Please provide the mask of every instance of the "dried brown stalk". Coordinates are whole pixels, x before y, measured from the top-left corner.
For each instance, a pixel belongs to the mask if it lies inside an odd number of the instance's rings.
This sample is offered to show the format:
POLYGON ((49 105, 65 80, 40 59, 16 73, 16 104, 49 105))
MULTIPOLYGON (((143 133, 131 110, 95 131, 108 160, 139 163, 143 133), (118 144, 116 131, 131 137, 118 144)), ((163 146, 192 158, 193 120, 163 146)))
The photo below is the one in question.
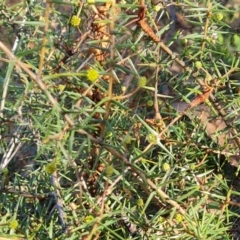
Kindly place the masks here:
POLYGON ((145 17, 146 7, 141 6, 139 9, 138 20, 138 22, 143 31, 156 43, 158 43, 163 51, 170 55, 172 59, 176 61, 182 68, 185 68, 185 63, 175 56, 171 50, 166 46, 154 32, 150 26, 148 24, 144 18, 145 17))

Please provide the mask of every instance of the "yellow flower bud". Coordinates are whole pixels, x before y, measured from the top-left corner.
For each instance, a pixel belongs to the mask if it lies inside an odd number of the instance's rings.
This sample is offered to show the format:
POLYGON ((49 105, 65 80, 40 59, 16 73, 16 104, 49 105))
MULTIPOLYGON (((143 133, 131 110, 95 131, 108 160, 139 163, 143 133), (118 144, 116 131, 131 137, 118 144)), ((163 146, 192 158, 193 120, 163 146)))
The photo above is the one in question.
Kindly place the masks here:
POLYGON ((147 82, 147 78, 145 77, 140 77, 138 81, 138 85, 139 87, 143 87, 146 86, 147 82))
POLYGON ((95 218, 91 215, 89 215, 85 217, 85 223, 89 223, 93 221, 94 219, 95 218))
POLYGON ((125 145, 126 144, 130 144, 132 141, 132 137, 128 135, 127 135, 124 140, 125 145))
POLYGON ((158 218, 158 221, 161 225, 161 223, 165 222, 165 218, 161 216, 158 218))
POLYGON ((152 100, 148 100, 147 103, 148 106, 153 106, 153 101, 152 100))
POLYGON ((217 176, 219 180, 222 180, 223 179, 223 175, 222 174, 218 174, 217 176))
POLYGON ((112 165, 108 165, 105 169, 105 173, 107 178, 109 178, 113 175, 114 171, 114 167, 112 165))
POLYGON ((159 12, 160 11, 162 7, 158 5, 155 5, 154 7, 154 11, 159 12))
POLYGON ((168 163, 164 163, 162 166, 162 170, 165 172, 168 172, 170 169, 170 165, 168 163))
POLYGON ((51 174, 52 174, 56 171, 57 167, 56 162, 54 161, 50 163, 48 163, 45 167, 45 169, 46 173, 50 175, 51 174))
POLYGON ((198 70, 199 69, 202 67, 202 63, 200 61, 196 61, 198 62, 195 62, 195 66, 198 70))
POLYGON ((92 69, 88 69, 86 75, 88 80, 92 82, 94 82, 99 78, 99 74, 97 70, 96 72, 96 70, 91 68, 92 69))
POLYGON ((9 222, 9 227, 12 229, 17 229, 19 224, 17 220, 14 219, 9 222))
POLYGON ((150 133, 150 134, 147 135, 147 141, 150 143, 156 143, 156 136, 155 135, 150 133))
POLYGON ((144 205, 143 199, 141 198, 140 197, 137 201, 138 208, 139 207, 143 207, 144 205))
POLYGON ((183 221, 183 216, 181 214, 177 213, 175 216, 175 220, 179 223, 183 221))
POLYGON ((223 18, 223 14, 221 13, 217 13, 216 15, 216 19, 219 21, 221 21, 223 18))
POLYGON ((77 17, 79 16, 73 15, 70 21, 70 24, 75 27, 79 26, 80 22, 81 22, 81 18, 77 17))
POLYGON ((195 164, 191 164, 190 167, 191 170, 195 170, 196 166, 195 164))

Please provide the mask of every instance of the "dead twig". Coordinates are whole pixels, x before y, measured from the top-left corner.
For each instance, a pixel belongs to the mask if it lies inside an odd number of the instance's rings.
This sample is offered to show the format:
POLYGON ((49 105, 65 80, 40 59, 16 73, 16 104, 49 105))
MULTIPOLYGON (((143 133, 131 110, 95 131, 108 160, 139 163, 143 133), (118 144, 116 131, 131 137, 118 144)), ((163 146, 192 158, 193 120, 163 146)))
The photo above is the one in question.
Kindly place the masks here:
POLYGON ((175 61, 183 68, 187 67, 186 66, 185 63, 173 54, 173 53, 161 40, 154 32, 150 26, 148 24, 145 19, 146 6, 140 6, 139 10, 138 19, 138 23, 142 29, 154 42, 159 44, 161 49, 169 55, 175 61))
MULTIPOLYGON (((58 211, 59 220, 61 224, 63 232, 65 232, 67 228, 66 215, 64 211, 64 202, 61 196, 60 191, 60 186, 58 178, 57 171, 55 171, 51 176, 51 183, 55 190, 56 191, 52 192, 52 195, 56 204, 55 203, 55 207, 52 209, 54 210, 56 208, 58 211)), ((52 213, 48 214, 51 215, 51 214, 52 213)))

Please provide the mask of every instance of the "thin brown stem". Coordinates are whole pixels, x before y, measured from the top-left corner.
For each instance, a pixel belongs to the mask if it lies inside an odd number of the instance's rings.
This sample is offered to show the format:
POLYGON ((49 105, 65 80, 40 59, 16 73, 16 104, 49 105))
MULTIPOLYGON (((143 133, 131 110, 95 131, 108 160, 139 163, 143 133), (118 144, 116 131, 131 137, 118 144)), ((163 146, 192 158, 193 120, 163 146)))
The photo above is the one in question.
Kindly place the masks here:
POLYGON ((48 0, 46 2, 45 15, 44 22, 45 20, 44 30, 44 34, 42 40, 42 45, 40 53, 39 67, 38 70, 37 78, 40 79, 42 74, 43 66, 45 58, 46 47, 47 41, 47 34, 49 22, 50 6, 50 1, 48 0))
POLYGON ((202 57, 204 53, 205 43, 206 45, 207 36, 208 32, 209 20, 211 13, 212 2, 210 1, 208 1, 208 6, 207 15, 206 22, 204 28, 204 34, 202 42, 201 51, 201 57, 202 57))

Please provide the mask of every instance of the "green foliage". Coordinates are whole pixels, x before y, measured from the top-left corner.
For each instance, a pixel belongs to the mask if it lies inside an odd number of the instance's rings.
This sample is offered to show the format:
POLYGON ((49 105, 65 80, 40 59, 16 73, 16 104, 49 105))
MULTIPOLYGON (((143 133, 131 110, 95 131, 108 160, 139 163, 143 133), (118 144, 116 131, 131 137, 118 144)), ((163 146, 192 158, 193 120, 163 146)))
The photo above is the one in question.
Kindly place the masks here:
POLYGON ((236 170, 228 162, 229 155, 238 155, 238 146, 226 136, 231 132, 237 140, 239 101, 239 60, 240 38, 231 25, 240 6, 224 6, 217 1, 171 1, 166 2, 146 1, 146 11, 138 5, 140 1, 90 1, 33 1, 7 1, 0 4, 0 28, 4 37, 0 37, 0 83, 1 87, 0 124, 1 181, 0 186, 0 237, 19 239, 154 239, 231 239, 238 236, 233 228, 239 217, 238 200, 238 179, 234 175, 236 170), (211 114, 206 121, 187 107, 183 112, 174 108, 174 103, 189 105, 200 94, 201 106, 207 106, 211 114), (227 128, 217 130, 212 134, 204 130, 218 118, 227 122, 227 128), (211 87, 211 95, 204 99, 204 87, 211 87), (225 136, 223 145, 215 137, 225 136))

